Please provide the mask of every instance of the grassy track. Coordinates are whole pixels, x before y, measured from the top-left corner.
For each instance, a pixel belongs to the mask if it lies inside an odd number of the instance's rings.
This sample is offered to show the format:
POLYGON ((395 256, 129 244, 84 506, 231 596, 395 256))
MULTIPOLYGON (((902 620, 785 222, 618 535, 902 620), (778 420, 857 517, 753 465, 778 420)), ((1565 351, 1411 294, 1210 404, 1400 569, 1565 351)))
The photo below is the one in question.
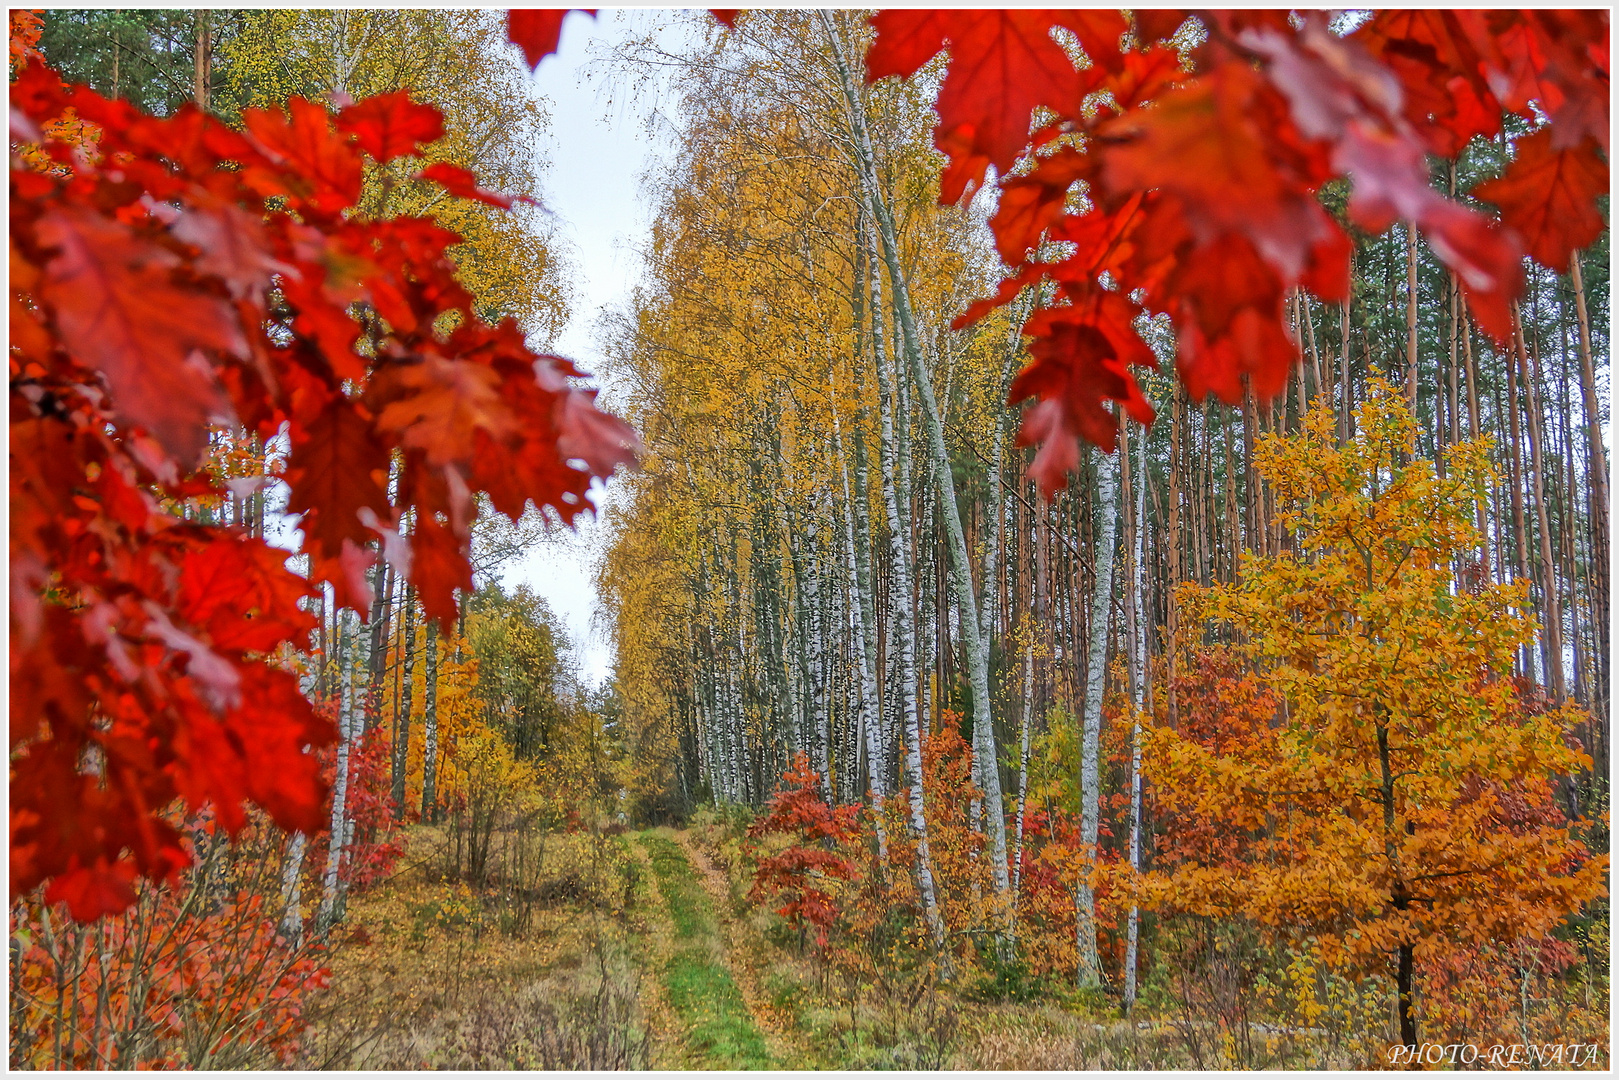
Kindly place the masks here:
POLYGON ((655 834, 645 834, 640 839, 648 854, 666 910, 674 929, 672 953, 664 967, 663 980, 672 1007, 686 1027, 685 1042, 694 1068, 762 1069, 776 1066, 727 967, 712 906, 683 850, 676 843, 655 834))

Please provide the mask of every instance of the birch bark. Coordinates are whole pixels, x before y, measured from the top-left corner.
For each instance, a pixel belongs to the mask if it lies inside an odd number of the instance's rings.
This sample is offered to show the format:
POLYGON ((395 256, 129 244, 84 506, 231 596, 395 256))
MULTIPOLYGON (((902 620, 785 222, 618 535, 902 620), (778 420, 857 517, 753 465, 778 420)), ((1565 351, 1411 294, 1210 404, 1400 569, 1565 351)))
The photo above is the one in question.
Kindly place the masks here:
POLYGON ((922 407, 921 412, 929 440, 940 515, 945 526, 956 602, 961 614, 960 627, 968 662, 973 701, 973 746, 987 814, 992 824, 989 831, 992 880, 1003 900, 1010 895, 1004 808, 993 733, 988 680, 988 642, 980 637, 971 568, 938 407, 912 313, 906 276, 900 264, 896 224, 879 188, 871 142, 842 50, 829 30, 848 107, 865 197, 881 239, 880 252, 888 275, 891 302, 900 328, 899 342, 922 407))
MULTIPOLYGON (((1149 582, 1143 571, 1143 545, 1145 533, 1145 498, 1147 470, 1147 435, 1143 430, 1134 441, 1139 448, 1134 468, 1127 463, 1126 484, 1131 507, 1127 537, 1129 557, 1129 586, 1126 607, 1128 647, 1130 651, 1131 692, 1138 716, 1148 709, 1145 624, 1143 617, 1147 609, 1145 595, 1149 582)), ((1131 755, 1129 860, 1132 871, 1140 871, 1142 787, 1141 762, 1141 726, 1138 718, 1132 721, 1131 755)), ((1132 905, 1128 913, 1123 995, 1124 1007, 1127 1013, 1136 1000, 1139 935, 1139 908, 1132 905)), ((1120 453, 1126 452, 1126 443, 1120 453)))
POLYGON ((1095 591, 1092 603, 1086 672, 1080 774, 1082 796, 1081 839, 1082 876, 1076 891, 1076 939, 1079 952, 1077 976, 1080 987, 1101 985, 1101 973, 1095 925, 1095 895, 1090 873, 1096 856, 1099 827, 1099 800, 1100 790, 1099 745, 1102 702, 1111 607, 1115 542, 1119 507, 1118 488, 1118 467, 1112 455, 1098 454, 1098 523, 1095 562, 1095 591))
POLYGON ((339 622, 338 645, 338 663, 342 673, 339 710, 339 741, 333 786, 330 837, 323 879, 322 899, 316 915, 316 933, 325 934, 337 914, 340 870, 349 829, 345 811, 348 785, 350 752, 355 733, 353 670, 349 655, 352 637, 346 619, 339 622))
POLYGON ((879 738, 881 710, 875 666, 875 645, 871 629, 874 621, 869 615, 873 610, 868 576, 863 572, 856 537, 856 518, 854 497, 843 447, 834 382, 833 387, 832 413, 835 450, 840 464, 844 491, 846 552, 853 604, 851 612, 855 641, 854 653, 860 670, 859 729, 864 741, 867 773, 880 866, 887 866, 887 841, 883 818, 885 791, 880 769, 881 749, 879 738))
POLYGON ((424 686, 424 754, 421 820, 436 824, 437 816, 436 788, 438 741, 437 707, 439 634, 436 621, 429 619, 426 632, 424 686))
POLYGON ((919 695, 915 643, 916 629, 912 574, 914 567, 908 551, 908 522, 902 517, 899 484, 903 479, 894 416, 899 401, 887 362, 878 273, 873 265, 871 281, 874 360, 879 382, 881 472, 884 502, 890 541, 890 583, 894 609, 892 621, 901 686, 897 697, 902 726, 904 770, 908 782, 909 826, 917 844, 916 874, 918 891, 936 947, 944 945, 944 925, 937 900, 929 842, 920 753, 919 695))

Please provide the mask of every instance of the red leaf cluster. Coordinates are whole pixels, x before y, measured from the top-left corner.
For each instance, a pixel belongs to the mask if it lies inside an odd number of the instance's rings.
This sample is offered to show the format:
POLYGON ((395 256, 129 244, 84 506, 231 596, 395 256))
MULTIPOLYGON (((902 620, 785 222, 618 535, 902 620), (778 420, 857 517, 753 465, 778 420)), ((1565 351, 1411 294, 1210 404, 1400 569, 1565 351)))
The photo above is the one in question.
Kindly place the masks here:
POLYGON ((776 855, 758 859, 749 901, 758 903, 774 896, 784 902, 776 911, 795 926, 807 923, 816 928, 817 941, 824 946, 827 932, 840 914, 834 897, 820 882, 858 880, 858 868, 842 851, 860 837, 858 805, 829 806, 822 798, 820 776, 810 766, 806 755, 800 752, 783 778, 784 789, 771 799, 767 813, 751 827, 748 834, 752 839, 780 833, 792 838, 789 846, 776 855))
POLYGON ((1056 285, 1057 304, 1030 317, 1033 360, 1012 388, 1012 401, 1035 397, 1019 439, 1043 445, 1030 471, 1049 496, 1077 462, 1081 437, 1111 451, 1117 430, 1110 401, 1144 423, 1153 416, 1130 369, 1155 364, 1133 325, 1141 314, 1167 313, 1177 334, 1177 369, 1190 394, 1238 403, 1248 384, 1262 399, 1279 393, 1298 354, 1286 326, 1286 297, 1299 286, 1328 301, 1347 297, 1350 237, 1318 201, 1324 183, 1349 179, 1348 223, 1371 234, 1410 220, 1461 282, 1475 319, 1498 340, 1508 338, 1524 251, 1558 270, 1602 229, 1595 198, 1607 188, 1607 32, 1605 11, 1386 12, 1346 38, 1334 35, 1322 13, 1309 13, 1295 26, 1286 10, 1199 14, 1206 35, 1185 57, 1162 41, 1186 21, 1183 12, 1136 12, 1133 48, 1120 48, 1130 24, 1114 12, 905 10, 875 14, 866 77, 911 76, 945 48, 951 53, 937 101, 936 147, 949 158, 941 178, 941 201, 953 203, 997 171, 1000 203, 990 223, 1009 274, 996 296, 973 305, 957 324, 968 324, 1043 279, 1056 285), (1551 124, 1523 141, 1506 175, 1474 193, 1501 207, 1501 225, 1433 190, 1426 154, 1454 155, 1472 137, 1499 133, 1504 109, 1533 120, 1538 107, 1551 124), (1076 38, 1083 57, 1053 36, 1059 30, 1076 38), (1039 108, 1053 114, 1030 135, 1039 108))
MULTIPOLYGON (((13 908, 12 979, 18 997, 13 1020, 35 1037, 13 1047, 12 1067, 59 1068, 180 1068, 198 1048, 186 1044, 206 1032, 211 1052, 254 1045, 273 1052, 283 1066, 293 1063, 309 1021, 304 1009, 311 997, 330 983, 319 946, 304 949, 282 936, 276 903, 251 889, 233 889, 198 903, 207 887, 193 880, 191 890, 147 889, 136 907, 102 919, 93 938, 97 960, 84 963, 84 939, 47 929, 61 911, 46 911, 33 900, 13 908)), ((188 849, 213 831, 210 811, 175 823, 188 849)), ((258 846, 259 858, 268 854, 272 874, 280 845, 258 846)))
POLYGON ((461 239, 428 218, 369 219, 357 206, 368 161, 410 156, 443 132, 439 113, 400 92, 329 112, 298 98, 282 110, 246 110, 239 132, 188 106, 163 119, 74 86, 25 55, 12 86, 11 251, 12 895, 44 883, 83 920, 128 906, 135 876, 168 877, 188 860, 161 811, 174 800, 213 804, 228 831, 242 826, 244 800, 260 804, 283 829, 320 830, 325 792, 312 751, 334 739, 274 654, 309 645, 311 582, 331 581, 340 602, 364 610, 370 599, 365 572, 381 542, 416 582, 426 613, 442 622, 455 617, 455 589, 470 587, 468 548, 476 491, 514 518, 532 502, 574 519, 592 479, 633 460, 634 435, 568 380, 580 374, 567 360, 531 353, 516 322, 482 323, 445 250, 461 239), (310 581, 285 569, 286 554, 238 531, 186 521, 165 510, 159 500, 220 496, 222 488, 195 467, 215 423, 286 445, 290 512, 300 515, 310 581))

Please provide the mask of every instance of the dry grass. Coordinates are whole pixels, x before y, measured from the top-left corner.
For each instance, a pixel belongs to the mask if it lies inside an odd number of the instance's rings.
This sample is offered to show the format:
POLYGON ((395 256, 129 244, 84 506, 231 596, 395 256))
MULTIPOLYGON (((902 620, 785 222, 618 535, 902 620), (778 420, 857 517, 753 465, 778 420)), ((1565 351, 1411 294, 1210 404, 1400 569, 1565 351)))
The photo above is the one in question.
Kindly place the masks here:
MULTIPOLYGON (((544 1058, 580 1056, 605 1063, 618 1054, 630 1066, 646 1066, 647 1027, 637 953, 645 928, 644 912, 635 901, 634 877, 627 888, 561 888, 539 893, 520 922, 511 918, 511 898, 495 892, 476 894, 463 885, 434 880, 432 859, 415 855, 432 850, 433 830, 413 830, 409 849, 417 861, 385 884, 349 899, 348 921, 335 932, 342 945, 331 955, 332 988, 315 1006, 315 1026, 302 1063, 307 1068, 403 1069, 545 1067, 544 1058)), ((565 844, 552 844, 545 854, 547 880, 574 881, 578 853, 565 844)))

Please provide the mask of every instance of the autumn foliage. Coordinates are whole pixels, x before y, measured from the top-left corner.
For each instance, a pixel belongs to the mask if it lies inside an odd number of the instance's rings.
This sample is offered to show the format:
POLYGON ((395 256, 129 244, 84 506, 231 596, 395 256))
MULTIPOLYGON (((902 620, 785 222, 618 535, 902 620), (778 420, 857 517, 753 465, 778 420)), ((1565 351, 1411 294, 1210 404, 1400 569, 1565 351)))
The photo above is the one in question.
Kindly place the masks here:
MULTIPOLYGON (((306 100, 245 112, 237 131, 191 106, 160 118, 58 80, 33 50, 39 20, 13 16, 11 243, 12 895, 44 883, 82 919, 128 906, 136 876, 170 877, 187 862, 165 807, 213 805, 228 832, 257 804, 285 829, 318 830, 325 796, 311 752, 334 738, 277 657, 309 646, 311 588, 329 582, 339 602, 365 610, 374 548, 414 582, 426 613, 445 622, 472 581, 466 551, 477 491, 509 518, 539 504, 572 521, 591 482, 632 459, 632 433, 596 408, 569 361, 531 353, 514 321, 481 322, 445 251, 460 239, 427 217, 371 218, 358 205, 371 166, 416 156, 444 131, 439 113, 401 91, 331 110, 306 100), (284 553, 238 531, 177 517, 173 507, 221 495, 220 482, 197 469, 211 430, 222 427, 286 446, 287 511, 299 517, 308 576, 287 570, 284 553)), ((1049 494, 1077 464, 1080 438, 1112 448, 1117 428, 1108 401, 1143 422, 1153 415, 1132 371, 1156 362, 1135 328, 1140 315, 1166 313, 1176 329, 1179 374, 1193 396, 1274 396, 1298 356, 1283 310, 1298 287, 1332 302, 1348 296, 1351 229, 1374 233, 1409 220, 1459 281, 1475 321, 1498 340, 1509 337, 1525 254, 1557 270, 1603 229, 1595 199, 1607 189, 1607 14, 1599 11, 1388 12, 1340 38, 1321 14, 1236 13, 900 10, 874 15, 866 78, 913 75, 945 51, 934 143, 946 158, 939 195, 952 203, 993 179, 1000 199, 990 226, 1008 275, 997 294, 962 315, 967 322, 1049 280, 1058 299, 1028 316, 1031 362, 1012 385, 1013 399, 1034 398, 1021 439, 1041 446, 1030 470, 1049 494), (1469 194, 1500 213, 1438 193, 1428 160, 1501 133, 1503 112, 1536 124, 1503 175, 1469 194), (1344 221, 1323 206, 1323 192, 1348 183, 1344 221)), ((512 12, 508 32, 532 64, 556 47, 563 12, 512 12)), ((507 202, 456 165, 437 163, 404 180, 499 206, 507 202)))
POLYGON ((280 926, 281 912, 274 901, 280 847, 276 830, 264 828, 261 815, 228 844, 211 811, 175 823, 195 864, 182 889, 142 883, 135 904, 86 928, 62 918, 63 909, 32 896, 13 906, 11 1065, 26 1068, 115 1068, 240 1067, 245 1064, 291 1065, 308 1025, 307 1001, 330 981, 320 948, 287 940, 280 926))
POLYGON ((750 838, 758 839, 780 833, 787 839, 787 846, 778 852, 758 858, 749 899, 756 903, 771 897, 782 904, 774 910, 795 926, 814 926, 818 942, 824 946, 828 929, 838 916, 837 902, 829 888, 832 882, 858 881, 860 871, 842 851, 858 837, 859 805, 829 806, 822 796, 820 778, 810 766, 806 755, 799 753, 783 779, 783 789, 772 799, 767 812, 749 830, 750 838))
MULTIPOLYGON (((277 658, 285 648, 306 649, 315 620, 301 608, 317 583, 330 582, 340 603, 366 610, 374 546, 413 580, 428 615, 446 623, 471 580, 467 547, 476 491, 512 518, 534 503, 573 520, 591 480, 631 460, 632 434, 568 381, 579 373, 564 359, 531 353, 514 321, 480 322, 445 250, 460 239, 427 217, 369 218, 357 205, 369 166, 414 155, 443 132, 438 112, 398 92, 331 111, 299 98, 280 109, 246 110, 240 132, 190 106, 161 118, 60 81, 29 48, 38 25, 13 21, 11 241, 12 895, 43 883, 82 920, 127 907, 136 875, 169 878, 188 861, 162 811, 177 797, 190 807, 211 803, 228 832, 243 826, 245 801, 262 806, 283 829, 318 831, 326 798, 311 752, 334 738, 277 658), (183 519, 165 505, 224 493, 197 465, 213 424, 285 445, 289 512, 300 516, 308 578, 285 568, 286 553, 234 530, 183 519)), ((465 171, 441 163, 409 181, 497 203, 465 171)))
POLYGON ((1112 450, 1117 432, 1108 401, 1144 423, 1154 415, 1131 369, 1157 365, 1134 326, 1138 315, 1167 313, 1177 333, 1176 371, 1194 400, 1212 393, 1229 404, 1278 394, 1298 356, 1285 316, 1286 299, 1300 286, 1327 302, 1347 299, 1352 245, 1347 227, 1377 235, 1399 220, 1411 221, 1459 280, 1474 320, 1500 342, 1508 339, 1524 253, 1559 271, 1603 230, 1595 199, 1607 190, 1608 29, 1605 11, 1383 11, 1343 38, 1330 30, 1326 13, 1250 12, 1178 12, 1045 11, 893 10, 876 14, 866 76, 911 75, 948 48, 933 142, 946 157, 940 200, 953 203, 995 174, 999 201, 990 225, 1008 274, 995 296, 972 306, 956 325, 969 323, 1039 281, 1050 281, 1059 299, 1029 316, 1032 362, 1012 385, 1012 401, 1034 397, 1020 439, 1041 446, 1030 470, 1049 495, 1077 465, 1079 438, 1112 450), (1506 174, 1471 193, 1500 208, 1500 220, 1434 190, 1427 156, 1454 156, 1469 139, 1500 134, 1503 110, 1539 123, 1532 100, 1550 123, 1522 143, 1506 174), (1348 181, 1347 221, 1338 221, 1321 203, 1324 188, 1348 181), (1078 42, 1085 63, 1053 36, 1056 30, 1078 42))
POLYGON ((1340 970, 1377 973, 1398 957, 1403 1029, 1410 1023, 1414 965, 1447 961, 1460 949, 1544 941, 1568 915, 1604 893, 1608 856, 1590 851, 1581 836, 1590 825, 1558 805, 1558 783, 1592 761, 1571 736, 1581 710, 1533 703, 1512 676, 1514 652, 1533 636, 1523 581, 1453 591, 1452 565, 1478 545, 1472 506, 1488 475, 1483 443, 1453 445, 1445 479, 1413 454, 1415 430, 1400 393, 1374 380, 1351 441, 1335 447, 1334 419, 1326 409, 1309 412, 1301 436, 1262 442, 1258 466, 1281 500, 1283 520, 1300 550, 1248 561, 1238 584, 1181 588, 1189 641, 1207 630, 1229 631, 1237 643, 1225 654, 1197 659, 1218 697, 1213 731, 1204 716, 1181 728, 1152 726, 1146 736, 1143 769, 1173 834, 1138 895, 1157 910, 1244 918, 1279 935, 1306 934, 1327 963, 1340 970))

